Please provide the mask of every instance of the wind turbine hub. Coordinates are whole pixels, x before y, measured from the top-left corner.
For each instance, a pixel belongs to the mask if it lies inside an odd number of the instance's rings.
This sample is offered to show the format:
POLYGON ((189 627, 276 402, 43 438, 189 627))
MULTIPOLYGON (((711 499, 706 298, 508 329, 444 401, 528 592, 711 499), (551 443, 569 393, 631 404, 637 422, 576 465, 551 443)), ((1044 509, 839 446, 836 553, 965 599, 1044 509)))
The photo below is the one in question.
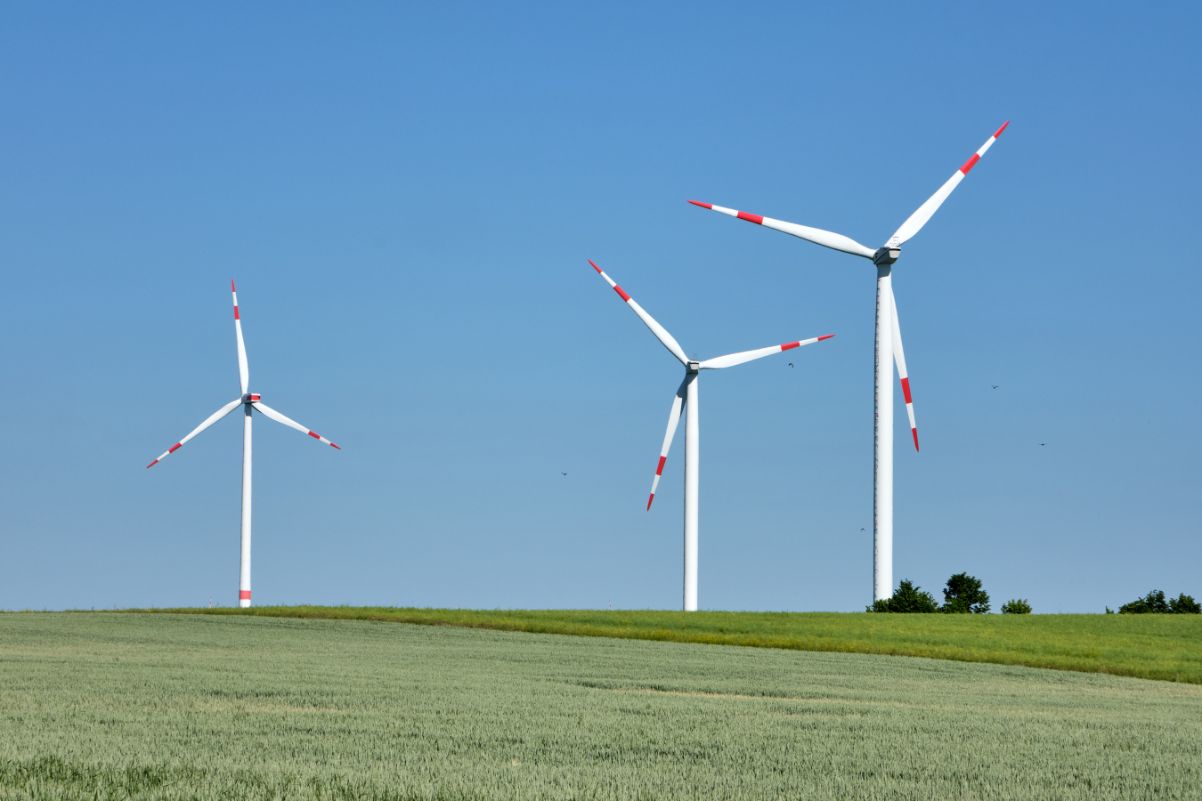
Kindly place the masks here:
POLYGON ((260 401, 261 395, 257 393, 248 393, 243 396, 243 403, 254 403, 260 401))
POLYGON ((890 265, 897 261, 900 255, 900 248, 886 245, 878 249, 873 256, 873 261, 876 266, 885 266, 890 265))
POLYGON ((694 374, 699 373, 700 366, 700 362, 691 360, 687 362, 686 368, 688 373, 694 374))

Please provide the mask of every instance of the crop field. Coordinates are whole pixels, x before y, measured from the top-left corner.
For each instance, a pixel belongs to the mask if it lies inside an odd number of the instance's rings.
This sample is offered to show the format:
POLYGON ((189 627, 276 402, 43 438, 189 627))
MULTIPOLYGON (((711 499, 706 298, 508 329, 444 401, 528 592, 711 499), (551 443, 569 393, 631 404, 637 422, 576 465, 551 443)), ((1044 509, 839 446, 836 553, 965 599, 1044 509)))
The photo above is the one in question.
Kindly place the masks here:
POLYGON ((385 621, 518 631, 824 651, 925 657, 1093 672, 1202 684, 1202 615, 887 615, 875 614, 552 610, 468 610, 378 607, 274 607, 167 610, 204 613, 385 621))
POLYGON ((0 613, 0 799, 786 799, 1197 799, 1202 780, 1202 686, 1083 673, 913 658, 491 631, 470 628, 259 616, 74 613, 0 613))

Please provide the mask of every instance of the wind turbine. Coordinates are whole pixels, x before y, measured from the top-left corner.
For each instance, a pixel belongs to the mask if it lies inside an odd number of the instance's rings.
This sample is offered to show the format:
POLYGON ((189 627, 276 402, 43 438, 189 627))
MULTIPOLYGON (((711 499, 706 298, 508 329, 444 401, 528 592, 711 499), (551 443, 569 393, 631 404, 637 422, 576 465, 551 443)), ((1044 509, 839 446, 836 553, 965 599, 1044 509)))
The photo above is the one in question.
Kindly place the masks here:
POLYGON ((684 519, 684 555, 683 606, 685 611, 696 611, 698 594, 697 568, 698 564, 699 462, 699 375, 701 370, 727 368, 832 338, 832 334, 717 357, 701 361, 690 359, 675 338, 595 263, 590 259, 589 264, 605 280, 666 348, 685 367, 685 374, 672 402, 666 431, 652 483, 646 509, 650 510, 683 409, 686 413, 684 519))
POLYGON ((874 465, 874 600, 892 597, 893 483, 893 391, 890 362, 896 363, 915 448, 919 449, 918 438, 909 379, 904 356, 896 303, 891 285, 891 268, 900 256, 902 245, 917 234, 1008 126, 1007 121, 925 202, 909 216, 883 246, 874 250, 844 235, 693 200, 691 204, 783 232, 832 249, 870 259, 877 268, 875 352, 874 465))
POLYGON ((299 431, 336 449, 341 449, 338 445, 261 402, 261 394, 248 392, 249 370, 241 323, 235 283, 231 279, 231 287, 236 338, 238 366, 241 395, 220 408, 184 437, 147 465, 148 469, 154 466, 205 430, 240 406, 244 409, 240 571, 239 606, 245 608, 251 606, 251 520, 252 498, 252 412, 257 411, 269 419, 299 431))

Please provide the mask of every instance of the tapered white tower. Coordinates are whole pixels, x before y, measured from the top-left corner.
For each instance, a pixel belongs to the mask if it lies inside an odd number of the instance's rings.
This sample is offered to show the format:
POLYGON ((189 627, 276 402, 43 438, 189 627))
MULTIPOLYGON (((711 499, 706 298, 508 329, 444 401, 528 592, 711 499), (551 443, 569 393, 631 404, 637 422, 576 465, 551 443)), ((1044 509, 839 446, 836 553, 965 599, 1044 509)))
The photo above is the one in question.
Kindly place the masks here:
POLYGON ((909 379, 906 367, 895 298, 892 287, 892 266, 899 258, 902 245, 918 233, 952 192, 1008 126, 1006 122, 926 201, 910 216, 882 247, 875 250, 841 234, 694 200, 688 201, 694 205, 783 232, 829 248, 870 259, 875 265, 877 274, 876 293, 874 440, 874 549, 873 600, 889 598, 893 593, 893 392, 891 363, 896 363, 916 452, 919 446, 909 379))
POLYGON ((686 416, 683 533, 683 607, 685 611, 696 611, 698 607, 698 534, 699 512, 699 377, 702 370, 727 368, 832 338, 832 334, 727 355, 700 361, 690 359, 675 338, 594 262, 589 259, 589 264, 614 290, 672 355, 684 366, 686 372, 672 402, 665 436, 661 448, 646 508, 650 510, 683 409, 686 416))
POLYGON ((220 408, 187 435, 150 463, 147 468, 154 466, 235 409, 241 407, 243 411, 243 447, 239 586, 238 600, 241 607, 250 607, 252 602, 251 581, 252 466, 253 462, 252 436, 253 412, 257 411, 269 419, 295 429, 336 449, 341 447, 262 403, 260 394, 248 392, 249 370, 235 285, 231 280, 231 288, 236 338, 238 368, 241 396, 220 408))

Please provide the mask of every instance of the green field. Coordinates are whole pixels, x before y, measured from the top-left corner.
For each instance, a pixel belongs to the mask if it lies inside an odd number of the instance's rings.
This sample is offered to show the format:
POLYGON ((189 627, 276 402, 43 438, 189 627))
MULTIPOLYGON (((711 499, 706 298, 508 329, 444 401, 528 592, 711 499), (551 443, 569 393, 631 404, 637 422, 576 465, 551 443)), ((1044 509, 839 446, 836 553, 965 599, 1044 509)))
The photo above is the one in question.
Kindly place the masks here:
POLYGON ((385 621, 518 631, 806 650, 924 657, 1092 672, 1202 684, 1202 615, 887 615, 875 614, 619 611, 499 611, 398 608, 293 606, 280 607, 168 610, 206 613, 385 621))
POLYGON ((1202 782, 1202 686, 1103 675, 911 658, 502 632, 464 628, 253 616, 74 613, 0 614, 0 799, 632 799, 1197 799, 1202 782))

